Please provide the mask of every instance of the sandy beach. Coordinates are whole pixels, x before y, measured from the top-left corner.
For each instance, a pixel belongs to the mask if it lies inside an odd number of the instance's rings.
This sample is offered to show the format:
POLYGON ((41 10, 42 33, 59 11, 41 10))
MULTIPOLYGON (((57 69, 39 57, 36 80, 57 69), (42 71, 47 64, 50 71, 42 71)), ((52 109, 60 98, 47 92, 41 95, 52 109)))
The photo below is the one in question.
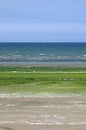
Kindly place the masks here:
MULTIPOLYGON (((86 130, 86 95, 70 95, 72 94, 66 95, 68 94, 54 96, 48 95, 38 96, 31 96, 31 95, 27 97, 23 96, 11 95, 13 96, 6 95, 6 97, 4 92, 4 96, 1 96, 0 94, 0 130, 86 130)), ((42 66, 59 67, 86 67, 86 63, 70 62, 68 63, 52 63, 54 62, 48 63, 32 63, 11 62, 12 63, 8 62, 1 63, 0 61, 0 66, 9 66, 30 67, 34 67, 34 66, 38 67, 42 66)))
POLYGON ((12 66, 10 67, 14 66, 25 67, 74 67, 72 68, 77 67, 86 67, 86 62, 0 62, 0 66, 4 66, 2 67, 8 66, 12 66))
POLYGON ((59 95, 55 97, 51 96, 50 96, 30 97, 23 97, 19 98, 13 97, 5 98, 7 97, 1 98, 0 99, 0 130, 58 130, 77 130, 85 130, 86 128, 86 96, 76 95, 59 95))

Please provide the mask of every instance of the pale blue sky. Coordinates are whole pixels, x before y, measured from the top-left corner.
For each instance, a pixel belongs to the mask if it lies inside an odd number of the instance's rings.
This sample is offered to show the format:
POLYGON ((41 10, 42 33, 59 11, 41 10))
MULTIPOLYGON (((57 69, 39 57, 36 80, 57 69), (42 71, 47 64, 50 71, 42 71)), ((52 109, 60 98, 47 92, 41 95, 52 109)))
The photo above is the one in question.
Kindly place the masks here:
POLYGON ((0 3, 0 42, 13 41, 13 42, 18 41, 36 42, 38 41, 45 42, 50 41, 59 42, 74 42, 86 42, 86 4, 85 0, 1 0, 0 3))

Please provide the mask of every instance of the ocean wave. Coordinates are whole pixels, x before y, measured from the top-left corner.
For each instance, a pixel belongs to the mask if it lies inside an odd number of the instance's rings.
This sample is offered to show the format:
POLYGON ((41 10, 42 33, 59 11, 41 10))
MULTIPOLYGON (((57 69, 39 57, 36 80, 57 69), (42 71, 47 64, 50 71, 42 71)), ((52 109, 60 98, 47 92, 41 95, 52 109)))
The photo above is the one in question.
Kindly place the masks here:
POLYGON ((45 56, 49 54, 43 53, 39 53, 40 56, 45 56))
POLYGON ((52 55, 53 56, 49 55, 35 55, 37 56, 31 55, 33 56, 27 55, 6 55, 8 56, 4 55, 1 55, 0 58, 0 62, 7 61, 5 62, 9 61, 13 61, 18 62, 16 61, 27 62, 31 61, 34 62, 32 61, 38 62, 43 61, 41 62, 52 61, 64 61, 62 62, 67 61, 86 61, 86 56, 85 55, 79 56, 62 56, 58 55, 60 56, 52 55))

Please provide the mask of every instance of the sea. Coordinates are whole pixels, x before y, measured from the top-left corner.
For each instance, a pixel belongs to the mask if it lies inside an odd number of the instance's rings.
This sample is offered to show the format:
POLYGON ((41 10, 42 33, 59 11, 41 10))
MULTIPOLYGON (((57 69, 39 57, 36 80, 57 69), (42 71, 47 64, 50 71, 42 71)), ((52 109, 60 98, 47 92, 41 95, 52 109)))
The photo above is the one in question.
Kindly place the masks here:
POLYGON ((35 42, 37 43, 23 43, 25 42, 21 43, 19 42, 13 43, 9 42, 11 43, 0 43, 0 62, 86 62, 86 43, 57 43, 52 42, 48 43, 50 42, 43 43, 39 42, 40 43, 35 42))

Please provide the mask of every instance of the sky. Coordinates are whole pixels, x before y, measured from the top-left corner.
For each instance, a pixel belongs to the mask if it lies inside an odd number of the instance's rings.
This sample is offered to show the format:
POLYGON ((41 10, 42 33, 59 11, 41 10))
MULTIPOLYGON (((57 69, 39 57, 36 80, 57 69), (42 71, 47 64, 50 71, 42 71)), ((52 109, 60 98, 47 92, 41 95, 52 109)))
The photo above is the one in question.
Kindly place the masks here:
POLYGON ((86 42, 86 0, 0 0, 0 42, 86 42))

